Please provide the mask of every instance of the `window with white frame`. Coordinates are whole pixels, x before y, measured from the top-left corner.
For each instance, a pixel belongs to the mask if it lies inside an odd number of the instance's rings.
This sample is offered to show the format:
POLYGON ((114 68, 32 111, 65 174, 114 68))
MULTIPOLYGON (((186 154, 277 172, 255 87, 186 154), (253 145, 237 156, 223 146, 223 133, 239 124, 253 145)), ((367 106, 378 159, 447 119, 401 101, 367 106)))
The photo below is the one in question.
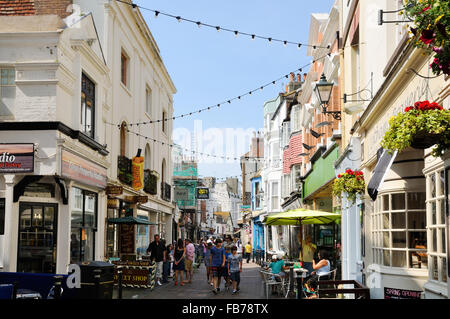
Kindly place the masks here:
POLYGON ((426 176, 427 194, 427 231, 429 243, 428 248, 429 264, 430 262, 429 273, 429 279, 435 281, 445 283, 447 282, 447 268, 446 249, 445 226, 445 221, 446 217, 445 210, 445 183, 444 170, 442 169, 432 172, 426 176))
POLYGON ((0 116, 14 116, 14 107, 16 91, 15 78, 15 68, 0 68, 0 116))
POLYGON ((374 263, 388 267, 415 268, 427 269, 428 265, 427 250, 426 222, 425 193, 419 192, 395 192, 387 194, 379 195, 374 205, 374 212, 372 215, 372 243, 374 263))
POLYGON ((130 65, 129 61, 130 61, 129 57, 124 50, 122 50, 121 55, 121 81, 125 87, 130 88, 129 82, 130 78, 130 65))
POLYGON ((274 210, 278 210, 279 208, 279 191, 278 186, 279 188, 278 182, 272 182, 271 201, 271 209, 274 210))
POLYGON ((300 115, 301 108, 299 104, 292 106, 291 116, 292 128, 292 132, 296 132, 301 130, 300 115))
POLYGON ((301 174, 301 165, 299 164, 295 164, 297 165, 292 166, 291 173, 291 180, 292 188, 291 186, 292 191, 297 191, 299 190, 301 186, 301 182, 300 178, 301 174))

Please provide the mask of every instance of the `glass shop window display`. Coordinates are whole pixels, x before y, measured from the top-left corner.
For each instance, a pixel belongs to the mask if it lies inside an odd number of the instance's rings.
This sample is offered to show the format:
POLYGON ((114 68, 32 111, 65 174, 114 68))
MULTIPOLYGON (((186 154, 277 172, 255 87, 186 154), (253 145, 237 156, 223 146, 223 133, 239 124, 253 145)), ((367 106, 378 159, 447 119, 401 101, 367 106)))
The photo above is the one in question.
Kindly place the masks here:
POLYGON ((97 194, 95 193, 73 187, 72 191, 73 195, 73 205, 71 215, 71 230, 70 257, 72 263, 90 261, 94 260, 95 233, 97 230, 97 194))

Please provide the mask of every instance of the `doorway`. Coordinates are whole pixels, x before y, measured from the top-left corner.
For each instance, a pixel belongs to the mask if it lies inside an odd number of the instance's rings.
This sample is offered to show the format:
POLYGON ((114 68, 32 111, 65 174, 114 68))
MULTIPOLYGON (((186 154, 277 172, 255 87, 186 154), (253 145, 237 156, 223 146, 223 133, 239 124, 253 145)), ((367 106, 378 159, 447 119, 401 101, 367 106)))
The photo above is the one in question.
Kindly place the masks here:
POLYGON ((44 273, 55 273, 56 269, 56 254, 57 236, 56 232, 57 228, 57 215, 58 205, 46 203, 23 203, 21 202, 19 206, 18 258, 17 267, 17 272, 44 273))

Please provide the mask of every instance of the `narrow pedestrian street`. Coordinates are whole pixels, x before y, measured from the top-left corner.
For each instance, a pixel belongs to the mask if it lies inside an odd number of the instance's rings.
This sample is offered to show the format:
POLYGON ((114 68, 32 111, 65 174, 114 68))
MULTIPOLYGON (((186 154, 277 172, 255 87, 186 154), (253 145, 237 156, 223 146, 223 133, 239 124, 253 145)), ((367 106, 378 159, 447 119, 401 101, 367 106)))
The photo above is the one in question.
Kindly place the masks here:
MULTIPOLYGON (((259 273, 260 266, 252 262, 247 264, 244 260, 241 276, 240 292, 236 294, 231 293, 232 289, 226 291, 224 288, 224 283, 223 279, 220 288, 220 292, 216 295, 212 293, 212 287, 207 283, 206 276, 206 270, 204 264, 200 265, 199 269, 194 270, 193 280, 191 284, 185 283, 185 286, 174 285, 173 278, 169 278, 169 282, 160 286, 157 285, 153 291, 149 289, 129 288, 123 288, 123 299, 265 299, 263 282, 259 273)), ((117 299, 117 287, 114 292, 114 299, 117 299)))

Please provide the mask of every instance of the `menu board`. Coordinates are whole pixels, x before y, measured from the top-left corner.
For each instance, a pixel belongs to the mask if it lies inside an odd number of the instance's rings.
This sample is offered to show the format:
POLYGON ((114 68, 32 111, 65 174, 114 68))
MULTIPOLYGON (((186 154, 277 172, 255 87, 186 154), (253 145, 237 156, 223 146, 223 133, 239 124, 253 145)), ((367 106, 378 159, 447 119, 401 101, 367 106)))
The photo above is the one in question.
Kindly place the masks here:
MULTIPOLYGON (((129 261, 125 262, 121 261, 115 261, 112 263, 116 266, 122 266, 122 283, 124 286, 131 285, 134 287, 138 286, 145 287, 149 286, 150 270, 149 272, 150 266, 150 262, 140 261, 129 261)), ((118 284, 118 274, 117 272, 118 268, 114 266, 114 282, 118 284)))
POLYGON ((122 224, 120 227, 120 253, 123 254, 134 254, 135 252, 135 225, 130 225, 122 224))

